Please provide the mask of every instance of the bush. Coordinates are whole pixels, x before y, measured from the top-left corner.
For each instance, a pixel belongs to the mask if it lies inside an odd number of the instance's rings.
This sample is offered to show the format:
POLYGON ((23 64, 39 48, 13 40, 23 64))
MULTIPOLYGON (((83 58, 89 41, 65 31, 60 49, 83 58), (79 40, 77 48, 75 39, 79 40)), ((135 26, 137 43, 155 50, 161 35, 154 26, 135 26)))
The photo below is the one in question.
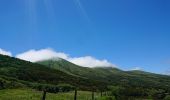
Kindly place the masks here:
POLYGON ((71 85, 67 84, 60 84, 56 86, 59 88, 60 92, 67 92, 71 91, 75 89, 76 88, 71 85))
POLYGON ((58 87, 54 85, 42 84, 33 84, 32 88, 37 90, 40 91, 45 91, 51 93, 58 93, 59 92, 59 88, 58 87))
POLYGON ((3 89, 4 87, 4 82, 0 80, 0 89, 3 89))
POLYGON ((156 91, 155 92, 153 95, 153 99, 156 100, 163 100, 165 98, 166 94, 165 95, 165 90, 160 89, 156 91))
POLYGON ((45 89, 46 92, 53 93, 64 92, 68 92, 74 90, 74 87, 68 84, 53 85, 49 84, 44 84, 34 83, 36 84, 31 84, 30 87, 39 91, 44 91, 45 89))
POLYGON ((116 100, 114 96, 104 96, 106 97, 102 97, 98 100, 116 100))
POLYGON ((170 95, 168 95, 163 99, 166 100, 170 100, 170 95))

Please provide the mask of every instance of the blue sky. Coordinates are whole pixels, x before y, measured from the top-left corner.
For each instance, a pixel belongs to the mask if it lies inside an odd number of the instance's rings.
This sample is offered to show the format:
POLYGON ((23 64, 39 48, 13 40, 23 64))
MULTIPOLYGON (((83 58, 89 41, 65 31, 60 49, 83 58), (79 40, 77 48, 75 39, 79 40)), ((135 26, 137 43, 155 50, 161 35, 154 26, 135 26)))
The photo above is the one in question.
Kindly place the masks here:
POLYGON ((76 57, 91 56, 98 59, 106 59, 110 62, 117 65, 120 69, 129 70, 133 68, 138 67, 146 71, 158 73, 164 73, 170 70, 170 9, 170 0, 0 0, 0 48, 9 51, 14 55, 33 49, 37 50, 47 48, 51 48, 56 51, 63 52, 72 56, 72 57, 76 57))

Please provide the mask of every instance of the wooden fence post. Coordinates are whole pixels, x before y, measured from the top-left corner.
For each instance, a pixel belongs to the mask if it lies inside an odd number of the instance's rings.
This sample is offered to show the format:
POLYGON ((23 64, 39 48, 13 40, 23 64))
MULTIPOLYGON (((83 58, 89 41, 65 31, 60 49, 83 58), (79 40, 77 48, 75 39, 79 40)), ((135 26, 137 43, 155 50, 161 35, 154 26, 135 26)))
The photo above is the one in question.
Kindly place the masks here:
POLYGON ((42 100, 46 100, 46 91, 43 91, 43 95, 42 100))
POLYGON ((77 100, 77 89, 75 89, 74 100, 77 100))
POLYGON ((103 96, 103 92, 101 90, 101 98, 103 96))
POLYGON ((92 100, 94 100, 94 91, 92 91, 92 100))

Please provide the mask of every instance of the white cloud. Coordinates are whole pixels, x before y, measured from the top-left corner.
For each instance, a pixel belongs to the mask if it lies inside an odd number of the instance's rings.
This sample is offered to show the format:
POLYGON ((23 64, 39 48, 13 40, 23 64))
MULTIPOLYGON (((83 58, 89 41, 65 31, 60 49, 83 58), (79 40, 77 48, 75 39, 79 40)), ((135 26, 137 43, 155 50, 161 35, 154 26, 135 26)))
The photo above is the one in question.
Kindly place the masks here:
POLYGON ((110 66, 108 67, 113 67, 114 65, 110 63, 106 60, 99 60, 90 56, 86 56, 84 57, 70 58, 67 60, 73 63, 81 66, 90 67, 95 67, 100 66, 106 67, 110 66))
POLYGON ((170 70, 166 70, 163 74, 168 75, 170 75, 170 70))
POLYGON ((80 57, 71 57, 67 54, 61 52, 57 52, 52 49, 48 48, 47 49, 35 50, 30 50, 20 54, 16 55, 16 57, 21 59, 33 62, 45 60, 53 58, 62 58, 71 62, 78 65, 88 67, 95 67, 99 66, 110 67, 114 67, 116 66, 106 60, 99 60, 95 58, 90 56, 80 57))
POLYGON ((47 49, 35 50, 30 50, 20 54, 16 55, 17 58, 33 62, 35 62, 43 60, 47 60, 48 59, 60 57, 60 58, 67 59, 68 55, 64 53, 60 52, 56 52, 52 49, 48 48, 47 49))
POLYGON ((12 53, 8 51, 6 51, 0 48, 0 54, 5 55, 12 56, 12 53))
POLYGON ((142 70, 142 68, 140 67, 135 67, 131 70, 142 70))

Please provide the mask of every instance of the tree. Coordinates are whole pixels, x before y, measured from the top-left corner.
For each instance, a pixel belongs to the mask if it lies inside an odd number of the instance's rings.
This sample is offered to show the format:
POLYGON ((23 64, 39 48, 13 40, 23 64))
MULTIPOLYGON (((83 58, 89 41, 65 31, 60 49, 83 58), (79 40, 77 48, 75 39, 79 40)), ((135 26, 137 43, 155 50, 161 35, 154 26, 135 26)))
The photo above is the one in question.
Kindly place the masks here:
POLYGON ((164 99, 166 95, 165 96, 165 91, 161 89, 157 90, 153 95, 153 99, 156 100, 160 100, 164 99))
POLYGON ((3 89, 4 88, 4 84, 1 80, 0 82, 0 89, 3 89))
POLYGON ((163 99, 166 100, 170 100, 170 95, 168 95, 163 99))

